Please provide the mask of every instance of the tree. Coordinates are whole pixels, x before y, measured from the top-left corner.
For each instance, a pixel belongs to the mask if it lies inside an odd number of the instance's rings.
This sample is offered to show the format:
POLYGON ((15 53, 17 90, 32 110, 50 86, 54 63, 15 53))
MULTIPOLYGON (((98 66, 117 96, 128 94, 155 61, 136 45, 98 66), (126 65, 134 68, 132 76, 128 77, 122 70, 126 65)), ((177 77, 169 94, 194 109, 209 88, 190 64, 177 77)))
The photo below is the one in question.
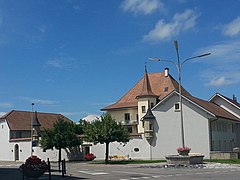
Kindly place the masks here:
POLYGON ((61 149, 73 147, 77 146, 81 144, 81 141, 76 131, 77 130, 76 126, 77 127, 75 123, 65 121, 62 117, 59 117, 58 121, 55 124, 54 122, 54 126, 52 129, 48 129, 44 131, 42 136, 41 143, 43 149, 52 149, 55 147, 59 152, 58 161, 59 167, 59 171, 60 171, 61 151, 61 149))
POLYGON ((101 116, 101 119, 98 119, 92 122, 88 122, 84 121, 83 120, 82 125, 84 132, 84 139, 95 144, 99 143, 104 144, 104 142, 106 146, 105 159, 105 163, 108 163, 109 151, 109 144, 116 141, 118 142, 122 142, 126 143, 130 140, 130 136, 128 131, 126 127, 125 127, 120 123, 116 122, 111 116, 110 114, 106 113, 101 116))

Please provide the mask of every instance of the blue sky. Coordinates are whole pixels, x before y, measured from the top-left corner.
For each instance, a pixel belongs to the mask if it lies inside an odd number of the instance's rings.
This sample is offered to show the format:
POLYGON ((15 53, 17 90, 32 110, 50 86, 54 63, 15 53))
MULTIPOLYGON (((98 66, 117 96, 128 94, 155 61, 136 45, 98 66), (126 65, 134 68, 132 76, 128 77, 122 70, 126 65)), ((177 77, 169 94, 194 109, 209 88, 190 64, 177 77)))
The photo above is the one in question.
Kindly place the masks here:
POLYGON ((143 76, 145 63, 147 63, 148 72, 161 72, 168 66, 173 77, 177 80, 177 70, 173 65, 165 62, 157 62, 149 61, 147 57, 157 57, 174 61, 177 61, 173 41, 178 40, 181 60, 207 52, 212 52, 211 56, 187 62, 182 68, 182 84, 193 95, 206 100, 210 98, 214 93, 218 92, 231 98, 234 93, 240 100, 240 17, 239 12, 240 0, 211 0, 207 1, 195 0, 82 0, 43 0, 39 1, 31 0, 0 0, 0 78, 1 82, 0 95, 0 110, 1 115, 14 109, 31 111, 31 102, 35 103, 34 110, 45 112, 61 113, 75 121, 88 115, 102 115, 100 109, 116 101, 134 85, 143 76))

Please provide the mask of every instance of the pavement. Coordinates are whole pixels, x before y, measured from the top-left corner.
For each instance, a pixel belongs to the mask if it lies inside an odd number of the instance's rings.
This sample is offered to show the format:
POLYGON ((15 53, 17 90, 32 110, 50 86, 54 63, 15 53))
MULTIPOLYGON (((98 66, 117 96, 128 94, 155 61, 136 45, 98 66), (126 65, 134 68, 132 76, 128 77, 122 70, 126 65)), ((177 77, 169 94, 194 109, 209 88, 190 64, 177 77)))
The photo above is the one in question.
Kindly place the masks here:
MULTIPOLYGON (((22 162, 21 162, 0 161, 0 180, 15 180, 24 179, 21 172, 19 170, 20 165, 24 162, 22 162)), ((71 166, 75 166, 76 164, 80 164, 86 167, 89 166, 101 167, 102 166, 107 166, 111 167, 116 166, 119 168, 126 168, 126 166, 132 167, 145 168, 176 168, 176 167, 169 165, 165 163, 161 163, 143 164, 133 164, 115 165, 111 164, 107 165, 103 164, 91 164, 88 162, 67 162, 67 168, 71 169, 71 166)), ((240 165, 231 164, 211 163, 205 163, 207 164, 203 164, 186 167, 181 167, 184 168, 198 168, 217 169, 236 169, 236 168, 240 169, 240 165)), ((52 168, 55 169, 51 174, 51 178, 52 180, 56 180, 63 179, 61 172, 57 172, 57 163, 51 163, 52 168)), ((72 177, 67 171, 67 173, 64 178, 65 179, 81 179, 83 178, 72 177)), ((39 178, 40 179, 49 179, 49 177, 48 173, 45 173, 44 175, 39 178)))

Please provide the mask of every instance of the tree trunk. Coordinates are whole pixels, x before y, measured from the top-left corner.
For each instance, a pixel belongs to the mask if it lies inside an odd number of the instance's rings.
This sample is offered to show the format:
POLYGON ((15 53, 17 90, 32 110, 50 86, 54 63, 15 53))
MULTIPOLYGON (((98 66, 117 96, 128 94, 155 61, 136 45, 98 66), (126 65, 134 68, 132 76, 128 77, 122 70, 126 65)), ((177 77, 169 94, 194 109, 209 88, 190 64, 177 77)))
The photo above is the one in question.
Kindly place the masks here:
POLYGON ((58 159, 58 168, 60 173, 61 171, 61 148, 59 148, 59 151, 58 156, 59 154, 58 159))
POLYGON ((106 165, 108 163, 109 155, 109 142, 106 142, 106 147, 105 160, 106 165))

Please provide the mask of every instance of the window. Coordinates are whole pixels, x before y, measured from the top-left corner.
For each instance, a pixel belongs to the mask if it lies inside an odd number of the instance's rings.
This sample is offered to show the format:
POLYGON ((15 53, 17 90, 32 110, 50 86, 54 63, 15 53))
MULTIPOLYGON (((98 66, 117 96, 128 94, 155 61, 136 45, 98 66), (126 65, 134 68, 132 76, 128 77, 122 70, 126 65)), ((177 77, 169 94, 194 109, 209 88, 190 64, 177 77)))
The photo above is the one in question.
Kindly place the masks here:
POLYGON ((175 103, 174 107, 175 111, 180 111, 180 103, 178 102, 179 103, 175 103))
POLYGON ((153 130, 153 125, 151 124, 149 124, 149 130, 153 130))
POLYGON ((146 107, 144 106, 142 106, 142 113, 146 113, 146 107))
POLYGON ((132 127, 130 126, 128 127, 127 128, 129 133, 132 133, 132 127))
POLYGON ((151 103, 151 108, 153 108, 154 107, 154 103, 152 101, 151 103))
POLYGON ((129 121, 130 119, 130 113, 125 113, 124 116, 126 121, 129 121))
POLYGON ((168 87, 165 87, 164 90, 164 92, 168 92, 168 87))

